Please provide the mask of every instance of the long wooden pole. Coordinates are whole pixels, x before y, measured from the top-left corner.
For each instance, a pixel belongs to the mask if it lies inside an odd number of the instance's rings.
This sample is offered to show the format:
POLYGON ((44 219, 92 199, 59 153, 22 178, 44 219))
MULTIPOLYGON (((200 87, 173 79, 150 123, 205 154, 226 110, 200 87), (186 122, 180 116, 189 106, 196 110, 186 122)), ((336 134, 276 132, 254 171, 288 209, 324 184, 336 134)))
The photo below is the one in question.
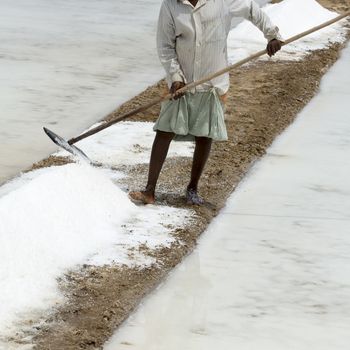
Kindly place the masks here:
MULTIPOLYGON (((116 123, 121 121, 131 116, 144 111, 157 104, 170 99, 174 96, 170 93, 165 96, 160 97, 150 101, 150 102, 113 119, 98 126, 72 139, 68 140, 68 143, 71 145, 85 138, 101 131, 116 123)), ((182 93, 217 77, 249 62, 267 53, 266 49, 260 51, 221 70, 215 73, 200 80, 191 83, 176 91, 182 93)), ((336 17, 333 19, 326 22, 301 33, 290 38, 286 40, 282 43, 282 46, 289 44, 312 33, 322 29, 341 20, 350 15, 350 10, 348 12, 336 17)))

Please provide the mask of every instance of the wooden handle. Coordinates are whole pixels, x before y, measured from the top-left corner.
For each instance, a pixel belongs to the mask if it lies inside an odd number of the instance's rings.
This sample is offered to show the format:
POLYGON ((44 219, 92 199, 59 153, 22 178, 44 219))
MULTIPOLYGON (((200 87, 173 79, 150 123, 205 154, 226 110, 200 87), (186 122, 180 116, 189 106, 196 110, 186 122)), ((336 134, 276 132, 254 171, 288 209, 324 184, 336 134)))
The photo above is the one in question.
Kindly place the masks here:
MULTIPOLYGON (((107 128, 112 125, 125 119, 131 116, 144 111, 153 106, 161 102, 171 99, 173 95, 169 93, 163 97, 152 100, 147 104, 139 107, 111 120, 100 125, 82 134, 77 137, 71 139, 67 142, 71 145, 83 139, 107 128)), ((215 78, 249 62, 267 53, 267 49, 260 51, 221 70, 215 73, 200 80, 191 83, 186 85, 182 88, 176 91, 182 93, 194 88, 197 86, 215 78)), ((292 37, 286 40, 282 43, 282 47, 293 42, 312 33, 324 28, 350 15, 350 10, 348 12, 339 16, 335 17, 335 18, 292 37)))

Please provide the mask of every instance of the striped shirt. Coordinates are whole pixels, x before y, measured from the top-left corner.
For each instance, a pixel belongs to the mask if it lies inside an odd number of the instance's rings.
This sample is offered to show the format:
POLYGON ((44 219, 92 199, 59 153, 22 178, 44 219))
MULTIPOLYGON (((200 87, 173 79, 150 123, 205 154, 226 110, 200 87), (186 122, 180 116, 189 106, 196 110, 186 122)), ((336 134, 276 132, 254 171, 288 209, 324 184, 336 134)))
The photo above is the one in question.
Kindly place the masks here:
MULTIPOLYGON (((157 34, 157 47, 160 60, 165 69, 169 88, 174 81, 182 81, 186 83, 194 82, 228 66, 227 51, 227 39, 233 17, 242 17, 250 21, 264 33, 265 38, 269 41, 275 38, 281 39, 278 27, 272 24, 269 18, 253 0, 199 0, 195 7, 187 0, 163 0, 160 11, 157 34)), ((214 86, 220 94, 225 94, 229 87, 229 74, 227 73, 196 87, 195 91, 206 91, 214 86)))

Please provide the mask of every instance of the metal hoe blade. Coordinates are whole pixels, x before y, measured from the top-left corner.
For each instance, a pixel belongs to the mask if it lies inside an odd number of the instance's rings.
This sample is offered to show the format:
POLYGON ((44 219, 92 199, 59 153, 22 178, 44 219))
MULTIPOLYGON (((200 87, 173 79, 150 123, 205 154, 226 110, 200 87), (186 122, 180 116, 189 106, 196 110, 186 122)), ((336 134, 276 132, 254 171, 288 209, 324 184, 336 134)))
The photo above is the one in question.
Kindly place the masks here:
POLYGON ((74 145, 70 145, 65 139, 48 129, 44 127, 43 129, 50 139, 57 145, 70 153, 75 156, 88 162, 88 163, 92 163, 88 156, 80 149, 74 145))

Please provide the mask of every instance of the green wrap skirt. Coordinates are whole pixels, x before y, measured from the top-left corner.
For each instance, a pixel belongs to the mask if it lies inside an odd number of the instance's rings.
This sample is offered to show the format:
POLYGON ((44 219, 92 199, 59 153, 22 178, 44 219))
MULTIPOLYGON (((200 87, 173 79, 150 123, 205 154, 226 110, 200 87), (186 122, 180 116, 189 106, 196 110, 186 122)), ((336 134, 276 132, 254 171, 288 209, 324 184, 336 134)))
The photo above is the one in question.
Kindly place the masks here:
POLYGON ((210 90, 205 92, 199 92, 193 93, 187 92, 180 99, 174 100, 169 100, 162 103, 159 117, 154 126, 154 131, 158 130, 162 131, 175 133, 174 140, 181 141, 194 141, 195 137, 207 137, 217 141, 223 141, 227 140, 227 133, 224 118, 224 107, 215 89, 215 87, 210 90))

